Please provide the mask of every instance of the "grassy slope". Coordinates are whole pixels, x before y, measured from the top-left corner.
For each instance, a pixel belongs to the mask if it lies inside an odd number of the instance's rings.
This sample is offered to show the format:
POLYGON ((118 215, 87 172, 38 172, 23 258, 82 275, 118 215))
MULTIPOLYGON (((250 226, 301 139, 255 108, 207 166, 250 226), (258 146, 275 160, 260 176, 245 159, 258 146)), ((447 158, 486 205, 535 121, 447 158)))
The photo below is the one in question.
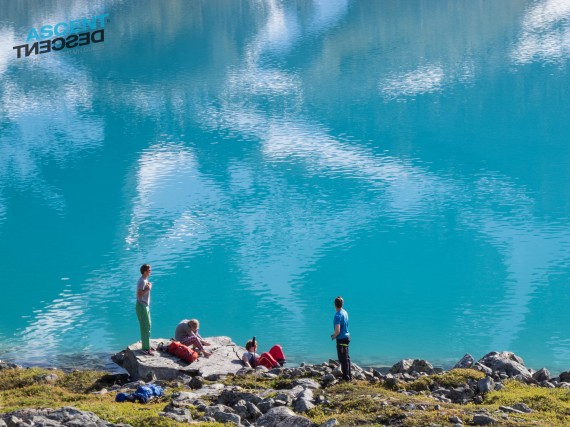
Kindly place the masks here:
MULTIPOLYGON (((363 381, 348 384, 344 383, 325 389, 327 402, 311 410, 307 415, 318 424, 334 417, 343 425, 376 425, 400 418, 402 424, 412 426, 425 426, 433 423, 447 425, 450 416, 458 416, 466 424, 470 422, 474 414, 484 411, 500 421, 494 425, 512 426, 530 425, 545 426, 570 426, 570 389, 550 389, 524 385, 515 381, 507 382, 503 390, 489 393, 481 405, 442 404, 424 395, 408 396, 379 384, 373 385, 363 381), (500 405, 511 405, 519 402, 525 403, 536 411, 530 414, 520 415, 511 414, 507 419, 495 413, 500 405), (411 409, 405 405, 423 406, 423 410, 411 409)), ((115 393, 98 395, 90 393, 98 388, 95 383, 104 373, 91 371, 68 373, 32 368, 0 371, 0 413, 23 408, 56 408, 64 406, 72 406, 93 412, 105 420, 116 423, 126 423, 136 426, 178 426, 182 424, 158 415, 168 402, 171 394, 179 390, 175 387, 167 388, 166 398, 144 405, 136 403, 118 403, 114 401, 115 393), (38 382, 38 378, 55 373, 60 378, 53 384, 38 382)), ((426 377, 399 387, 424 393, 433 381, 450 386, 459 386, 469 378, 479 379, 482 374, 472 370, 455 370, 448 373, 426 377)), ((249 377, 229 377, 225 384, 235 384, 249 389, 278 388, 287 387, 289 381, 256 379, 249 377)), ((216 423, 203 423, 202 426, 222 426, 216 423)), ((193 416, 197 419, 201 414, 193 409, 193 416)))

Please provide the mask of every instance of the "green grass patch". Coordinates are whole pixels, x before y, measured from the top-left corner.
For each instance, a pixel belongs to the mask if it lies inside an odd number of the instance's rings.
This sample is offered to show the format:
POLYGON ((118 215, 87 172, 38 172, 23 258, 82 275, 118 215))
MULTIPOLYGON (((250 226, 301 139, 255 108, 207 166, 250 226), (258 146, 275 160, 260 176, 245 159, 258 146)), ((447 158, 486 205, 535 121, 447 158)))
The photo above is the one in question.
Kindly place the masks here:
POLYGON ((537 411, 554 411, 559 414, 570 415, 570 390, 557 388, 551 389, 523 384, 514 380, 504 382, 505 387, 502 390, 489 393, 485 398, 484 403, 488 404, 508 406, 518 403, 525 403, 531 408, 537 411))
POLYGON ((239 376, 228 376, 224 381, 224 385, 239 386, 248 390, 259 390, 272 389, 279 390, 292 388, 292 380, 281 378, 270 378, 272 379, 257 377, 253 375, 239 376))
POLYGON ((39 378, 51 374, 55 374, 60 378, 65 374, 61 371, 55 370, 48 370, 40 368, 31 368, 27 369, 5 369, 0 372, 0 391, 2 391, 29 386, 37 383, 39 378))
POLYGON ((445 387, 458 387, 465 384, 470 380, 474 380, 476 381, 485 377, 485 374, 479 371, 472 369, 455 369, 444 373, 428 376, 423 376, 412 382, 403 384, 400 386, 407 390, 418 391, 428 391, 440 386, 445 387))

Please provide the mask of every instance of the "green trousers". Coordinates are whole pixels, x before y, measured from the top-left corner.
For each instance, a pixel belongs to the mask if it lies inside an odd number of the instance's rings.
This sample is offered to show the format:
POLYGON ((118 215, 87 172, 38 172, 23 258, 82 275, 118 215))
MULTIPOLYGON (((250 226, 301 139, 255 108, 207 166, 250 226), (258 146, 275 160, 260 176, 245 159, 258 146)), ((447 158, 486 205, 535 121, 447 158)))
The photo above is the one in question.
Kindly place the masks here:
POLYGON ((140 331, 142 347, 143 350, 150 350, 150 339, 151 323, 150 308, 147 306, 137 301, 136 306, 136 312, 138 319, 140 327, 140 331))

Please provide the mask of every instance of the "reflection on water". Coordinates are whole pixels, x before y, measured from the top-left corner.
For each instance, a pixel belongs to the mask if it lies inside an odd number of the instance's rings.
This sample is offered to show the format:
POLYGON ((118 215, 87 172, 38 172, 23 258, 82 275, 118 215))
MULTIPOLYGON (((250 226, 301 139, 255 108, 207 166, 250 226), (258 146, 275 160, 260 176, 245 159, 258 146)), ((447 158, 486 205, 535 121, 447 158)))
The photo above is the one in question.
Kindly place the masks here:
POLYGON ((126 239, 127 249, 138 252, 138 259, 129 261, 127 268, 134 262, 142 264, 144 259, 151 259, 163 269, 175 264, 177 256, 188 255, 201 249, 201 245, 208 240, 212 227, 207 222, 222 222, 214 215, 220 210, 219 206, 223 201, 224 196, 207 177, 202 176, 197 169, 196 160, 190 151, 182 145, 159 145, 150 148, 140 157, 137 184, 137 192, 126 239), (157 228, 162 231, 157 234, 157 228))
POLYGON ((77 67, 70 68, 65 58, 53 55, 46 58, 40 63, 29 60, 26 64, 18 63, 8 56, 6 43, 15 43, 14 30, 0 29, 0 33, 11 35, 3 40, 3 48, 0 57, 0 74, 5 74, 0 81, 0 113, 2 133, 0 135, 0 195, 9 190, 31 193, 53 209, 63 214, 65 210, 65 198, 59 187, 46 178, 43 170, 45 162, 52 161, 62 167, 72 164, 80 153, 89 152, 101 147, 103 140, 103 121, 93 113, 93 94, 95 89, 88 71, 77 67))
MULTIPOLYGON (((138 264, 153 263, 153 336, 169 336, 180 317, 199 317, 209 334, 229 335, 240 342, 254 333, 291 349, 312 341, 315 348, 289 356, 294 362, 331 356, 327 340, 334 295, 345 295, 355 333, 355 359, 369 363, 393 362, 396 357, 426 357, 444 363, 467 352, 518 351, 529 361, 557 369, 570 361, 563 326, 568 319, 564 309, 570 229, 566 206, 556 201, 565 195, 566 172, 548 167, 551 161, 569 156, 564 141, 568 91, 564 69, 531 69, 533 62, 565 64, 568 9, 563 2, 440 2, 436 8, 427 2, 354 2, 339 0, 295 4, 270 1, 241 4, 201 3, 192 10, 175 1, 147 23, 133 4, 96 3, 112 17, 104 52, 93 56, 51 56, 32 62, 19 62, 0 54, 0 97, 0 236, 6 236, 1 249, 13 263, 7 273, 10 280, 33 289, 39 276, 51 284, 27 300, 15 289, 10 296, 16 303, 4 336, 26 343, 42 341, 44 351, 36 357, 62 361, 66 355, 116 351, 138 337, 131 303, 138 264), (17 275, 29 261, 9 255, 8 248, 34 219, 17 214, 39 203, 35 200, 17 201, 30 192, 37 198, 53 235, 26 233, 21 246, 48 259, 27 277, 17 275), (530 100, 548 109, 548 142, 520 107, 530 100), (41 241, 61 237, 51 255, 39 251, 41 241), (497 110, 510 112, 506 123, 498 119, 497 110), (546 164, 536 174, 525 165, 546 164), (537 342, 536 331, 544 333, 544 342, 537 342), (563 93, 548 99, 549 92, 563 93)), ((47 17, 13 13, 16 25, 0 29, 8 41, 17 39, 22 28, 47 17)), ((80 16, 89 12, 86 6, 73 11, 80 16)))
POLYGON ((521 34, 513 49, 512 58, 514 63, 523 64, 535 61, 540 62, 556 62, 561 63, 567 60, 570 54, 570 3, 562 0, 548 0, 546 1, 538 2, 529 8, 522 22, 521 34))
POLYGON ((408 96, 419 95, 431 92, 436 92, 442 89, 445 76, 443 69, 439 65, 425 66, 403 74, 397 74, 388 78, 384 81, 380 83, 380 92, 389 99, 397 98, 400 96, 408 96))

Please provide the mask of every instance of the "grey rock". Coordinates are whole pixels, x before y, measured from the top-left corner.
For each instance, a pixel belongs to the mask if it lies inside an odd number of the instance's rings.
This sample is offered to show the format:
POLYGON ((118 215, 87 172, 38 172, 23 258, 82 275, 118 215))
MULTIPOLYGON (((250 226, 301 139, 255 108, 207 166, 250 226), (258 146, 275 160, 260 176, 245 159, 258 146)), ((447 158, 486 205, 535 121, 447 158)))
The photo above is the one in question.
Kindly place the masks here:
POLYGON ((216 398, 222 393, 224 389, 224 384, 213 384, 207 385, 198 390, 193 391, 189 392, 177 392, 172 395, 172 401, 178 404, 178 406, 189 405, 194 401, 205 397, 216 398))
POLYGON ((239 415, 220 411, 221 412, 216 412, 213 416, 214 420, 223 423, 229 423, 227 422, 237 425, 241 425, 241 419, 239 415))
POLYGON ((256 422, 254 421, 262 415, 262 414, 259 410, 254 404, 250 402, 246 402, 245 400, 241 400, 232 408, 238 416, 239 415, 242 423, 246 425, 250 422, 256 422))
POLYGON ((379 379, 383 379, 384 377, 384 376, 381 372, 376 369, 372 369, 372 372, 374 377, 379 379))
POLYGON ((324 423, 323 423, 318 427, 333 427, 340 426, 340 424, 336 418, 331 418, 333 419, 328 420, 324 423))
POLYGON ((37 377, 36 379, 38 382, 42 382, 52 384, 56 383, 59 379, 58 375, 53 373, 52 374, 48 374, 37 377))
POLYGON ((194 376, 193 378, 192 376, 188 384, 193 389, 199 389, 203 387, 204 383, 204 379, 200 376, 194 376))
POLYGON ((521 402, 522 403, 517 403, 511 406, 515 409, 525 413, 530 413, 534 411, 526 404, 521 402))
POLYGON ((324 375, 322 379, 324 386, 329 386, 334 384, 337 382, 337 378, 332 374, 330 373, 328 373, 324 375))
POLYGON ((434 370, 433 366, 429 362, 425 360, 415 359, 403 359, 391 367, 389 373, 394 374, 402 374, 406 373, 410 374, 414 372, 424 372, 428 374, 433 374, 434 370))
POLYGON ((256 375, 260 375, 264 376, 268 374, 269 374, 269 369, 264 366, 260 365, 256 367, 254 371, 256 375))
POLYGON ((473 418, 473 424, 476 425, 488 425, 494 423, 498 421, 496 419, 485 414, 475 414, 473 418))
POLYGON ((556 386, 550 382, 545 380, 540 383, 541 386, 547 388, 556 388, 556 386))
POLYGON ((480 371, 484 373, 488 376, 492 376, 493 374, 493 370, 490 368, 478 362, 474 362, 476 363, 473 366, 473 368, 480 371))
POLYGON ((494 390, 495 388, 495 381, 490 377, 488 376, 484 378, 477 381, 477 389, 478 389, 480 393, 487 393, 494 390))
POLYGON ((19 418, 12 414, 8 414, 5 418, 8 424, 8 427, 18 427, 24 425, 30 425, 29 423, 25 423, 21 418, 19 418))
POLYGON ((272 398, 268 398, 263 400, 258 404, 257 405, 258 409, 264 414, 266 413, 275 406, 275 400, 272 398))
POLYGON ((566 382, 570 383, 570 371, 564 371, 566 372, 562 372, 559 376, 560 382, 566 382))
POLYGON ((331 372, 337 379, 342 377, 342 369, 341 371, 340 367, 336 367, 338 368, 333 369, 333 371, 331 372))
POLYGON ((292 378, 297 377, 299 377, 303 375, 305 371, 303 369, 299 368, 295 368, 290 371, 290 373, 292 378))
POLYGON ((270 372, 266 372, 262 374, 262 378, 269 379, 274 379, 279 378, 279 375, 274 374, 270 372))
POLYGON ((246 402, 246 406, 249 414, 249 419, 256 420, 263 415, 263 414, 257 406, 251 402, 246 402))
POLYGON ((458 387, 450 390, 449 394, 446 396, 450 399, 455 403, 467 403, 474 396, 475 392, 468 387, 458 387))
POLYGON ((194 393, 190 392, 177 392, 172 395, 171 400, 178 406, 191 405, 195 401, 197 397, 194 393))
POLYGON ((192 421, 192 417, 190 411, 186 408, 177 407, 171 404, 170 404, 165 407, 163 411, 158 414, 161 416, 166 417, 182 423, 187 423, 192 421))
POLYGON ((530 383, 535 382, 528 368, 524 364, 523 359, 511 352, 490 352, 477 362, 493 370, 491 371, 505 374, 510 378, 519 376, 520 379, 525 382, 530 383))
POLYGON ((295 401, 294 411, 297 413, 303 413, 315 407, 315 405, 309 400, 304 398, 300 398, 295 401))
POLYGON ((101 419, 91 412, 82 411, 72 407, 64 407, 56 410, 48 409, 23 409, 4 414, 0 418, 4 424, 10 427, 20 427, 38 425, 36 426, 57 427, 62 426, 71 427, 112 427, 127 426, 124 424, 113 424, 101 419))
POLYGON ((392 374, 388 374, 385 379, 385 383, 388 387, 392 388, 396 388, 400 383, 401 381, 393 376, 392 374))
POLYGON ((507 406, 499 406, 498 410, 508 413, 513 413, 522 414, 525 413, 517 409, 507 406))
MULTIPOLYGON (((282 406, 287 406, 291 405, 293 400, 293 396, 288 393, 283 392, 279 393, 274 396, 274 400, 277 402, 284 402, 282 406)), ((300 390, 300 391, 294 394, 294 396, 295 396, 303 390, 300 390)))
POLYGON ((321 388, 320 384, 316 381, 312 379, 308 378, 301 378, 293 381, 292 384, 294 386, 300 385, 304 388, 312 389, 314 390, 319 389, 321 388))
MULTIPOLYGON (((157 351, 155 356, 149 356, 142 354, 140 341, 131 345, 119 354, 114 356, 113 360, 127 370, 133 379, 137 380, 153 377, 159 380, 177 380, 181 375, 200 376, 209 380, 216 380, 228 374, 234 374, 242 368, 242 364, 237 355, 243 353, 245 349, 236 345, 229 337, 211 337, 207 340, 213 345, 207 349, 212 353, 209 358, 201 357, 195 362, 188 364, 176 357, 165 352, 157 351)), ((170 340, 162 339, 151 340, 151 344, 154 348, 161 342, 166 343, 170 340)))
POLYGON ((459 369, 457 368, 463 369, 470 368, 474 363, 475 362, 473 357, 469 354, 465 354, 453 367, 452 369, 459 369))
MULTIPOLYGON (((47 418, 40 416, 34 416, 31 421, 31 425, 35 426, 50 427, 55 427, 62 426, 60 422, 47 418)), ((66 423, 66 427, 71 425, 73 427, 81 427, 81 421, 77 420, 71 420, 66 423)), ((24 425, 28 425, 27 423, 24 425)))
POLYGON ((242 400, 256 404, 261 403, 262 399, 254 393, 241 391, 243 390, 238 387, 233 387, 229 388, 226 388, 222 391, 217 400, 216 403, 225 405, 233 407, 236 403, 242 400))
POLYGON ((277 407, 270 410, 257 420, 257 425, 261 427, 314 427, 317 426, 307 418, 296 414, 286 407, 277 407))
POLYGON ((218 404, 207 407, 205 411, 205 416, 215 417, 214 416, 215 414, 219 412, 230 413, 234 413, 233 409, 227 406, 219 404, 218 404))
POLYGON ((22 366, 15 364, 3 361, 0 361, 0 371, 6 369, 22 369, 22 366))
POLYGON ((313 395, 313 391, 310 389, 306 389, 297 394, 297 399, 303 399, 312 401, 314 397, 313 395))
POLYGON ((539 370, 532 374, 532 378, 533 378, 538 382, 548 381, 550 377, 550 372, 545 368, 543 368, 539 370))
POLYGON ((449 422, 451 423, 463 425, 463 421, 457 416, 450 416, 448 419, 449 422))
POLYGON ((208 405, 203 401, 199 399, 197 399, 193 401, 192 404, 195 408, 203 412, 205 411, 208 405))

